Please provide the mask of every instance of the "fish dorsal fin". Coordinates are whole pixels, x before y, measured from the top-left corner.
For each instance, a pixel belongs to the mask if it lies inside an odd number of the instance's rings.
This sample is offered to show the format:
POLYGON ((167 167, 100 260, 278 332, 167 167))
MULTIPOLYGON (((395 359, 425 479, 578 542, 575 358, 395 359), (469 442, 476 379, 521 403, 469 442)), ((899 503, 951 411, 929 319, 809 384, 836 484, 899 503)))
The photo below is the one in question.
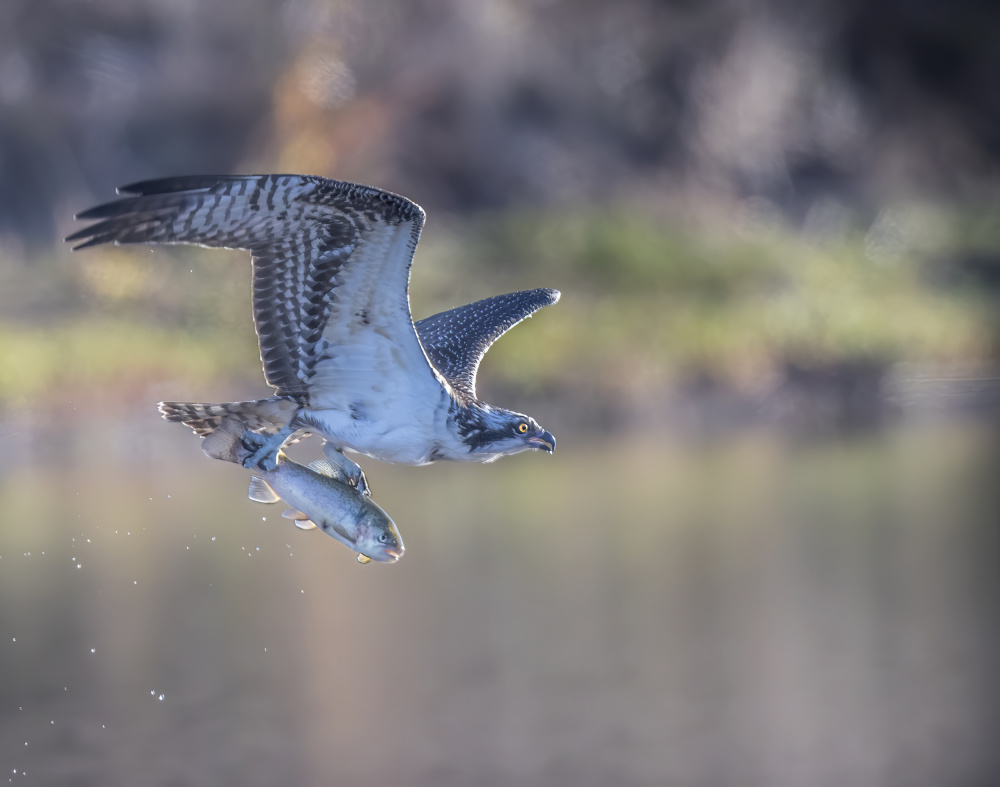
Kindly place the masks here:
POLYGON ((256 502, 265 503, 269 504, 278 502, 280 498, 263 479, 257 476, 252 476, 249 487, 249 498, 256 502))
POLYGON ((310 520, 306 519, 307 520, 296 520, 294 523, 297 528, 308 531, 317 528, 316 524, 310 520))
POLYGON ((298 510, 293 508, 289 508, 282 512, 281 516, 284 518, 298 521, 303 520, 308 520, 309 516, 298 510))
POLYGON ((314 471, 320 474, 341 482, 346 482, 347 478, 346 474, 340 468, 335 465, 328 459, 323 458, 310 462, 307 466, 314 471))

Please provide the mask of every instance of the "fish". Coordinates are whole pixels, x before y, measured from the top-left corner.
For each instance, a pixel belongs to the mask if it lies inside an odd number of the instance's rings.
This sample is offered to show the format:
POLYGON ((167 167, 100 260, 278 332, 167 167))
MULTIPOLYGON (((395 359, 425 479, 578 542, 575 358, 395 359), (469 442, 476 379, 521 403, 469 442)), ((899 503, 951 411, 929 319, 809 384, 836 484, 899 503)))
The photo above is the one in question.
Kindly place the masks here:
MULTIPOLYGON (((291 507, 281 514, 303 530, 317 527, 358 553, 358 561, 365 564, 371 560, 391 563, 400 560, 404 551, 403 541, 395 524, 384 510, 348 482, 348 476, 330 461, 323 459, 304 465, 290 459, 280 452, 275 470, 256 469, 249 486, 249 499, 263 503, 275 503, 282 500, 291 507)), ((234 416, 223 418, 219 427, 203 438, 202 451, 211 458, 240 464, 255 449, 243 439, 249 427, 234 416)))

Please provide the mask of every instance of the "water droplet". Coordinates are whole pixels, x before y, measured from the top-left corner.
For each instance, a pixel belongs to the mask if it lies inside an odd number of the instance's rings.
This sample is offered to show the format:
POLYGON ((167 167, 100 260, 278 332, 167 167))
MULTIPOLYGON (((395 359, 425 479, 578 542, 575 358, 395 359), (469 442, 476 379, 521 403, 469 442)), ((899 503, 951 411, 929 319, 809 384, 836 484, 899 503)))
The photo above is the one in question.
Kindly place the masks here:
POLYGON ((137 585, 137 581, 134 580, 133 583, 135 585, 137 585))
POLYGON ((362 564, 366 564, 371 562, 371 558, 360 553, 357 557, 357 561, 362 564))
POLYGON ((163 702, 165 695, 161 693, 158 697, 158 700, 163 702))
POLYGON ((77 563, 76 566, 79 570, 82 566, 82 564, 81 563, 77 563))
POLYGON ((91 648, 90 651, 92 653, 96 653, 96 648, 91 648))
POLYGON ((151 690, 151 696, 155 696, 155 690, 151 690))
POLYGON ((212 537, 211 540, 211 541, 215 541, 216 539, 216 537, 212 537))

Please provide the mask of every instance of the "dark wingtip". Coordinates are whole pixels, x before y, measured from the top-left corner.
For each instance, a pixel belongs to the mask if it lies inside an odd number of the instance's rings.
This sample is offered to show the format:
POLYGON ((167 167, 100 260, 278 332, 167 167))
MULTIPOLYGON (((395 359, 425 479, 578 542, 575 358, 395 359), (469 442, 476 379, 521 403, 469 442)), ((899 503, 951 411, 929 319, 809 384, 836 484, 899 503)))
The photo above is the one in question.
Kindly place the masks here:
POLYGON ((71 251, 75 251, 94 246, 107 242, 104 240, 96 238, 93 238, 89 240, 71 247, 71 251))
POLYGON ((182 191, 203 190, 208 190, 219 184, 221 181, 238 179, 238 176, 215 175, 194 175, 153 179, 134 182, 117 188, 115 192, 121 195, 129 195, 144 196, 182 191))
POLYGON ((521 291, 509 295, 517 295, 528 298, 535 303, 541 304, 535 308, 543 308, 547 306, 552 305, 559 301, 561 295, 560 291, 552 288, 536 288, 536 289, 521 291))
POLYGON ((91 228, 86 228, 70 235, 64 238, 64 242, 71 243, 78 241, 84 241, 73 246, 70 250, 74 251, 92 246, 99 245, 107 242, 111 239, 98 235, 94 235, 91 228))

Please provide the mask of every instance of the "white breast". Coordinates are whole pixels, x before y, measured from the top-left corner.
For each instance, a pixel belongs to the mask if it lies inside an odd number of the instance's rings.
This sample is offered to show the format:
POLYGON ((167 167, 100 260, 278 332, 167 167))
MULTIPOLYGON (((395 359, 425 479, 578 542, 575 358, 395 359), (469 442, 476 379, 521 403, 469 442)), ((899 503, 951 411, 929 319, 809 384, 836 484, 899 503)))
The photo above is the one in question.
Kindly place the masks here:
POLYGON ((410 397, 404 388, 376 396, 359 398, 347 408, 310 408, 302 411, 299 416, 319 433, 341 450, 348 449, 383 461, 415 465, 425 464, 437 458, 460 459, 468 450, 449 429, 447 418, 450 399, 442 388, 434 406, 428 406, 427 396, 410 397))

